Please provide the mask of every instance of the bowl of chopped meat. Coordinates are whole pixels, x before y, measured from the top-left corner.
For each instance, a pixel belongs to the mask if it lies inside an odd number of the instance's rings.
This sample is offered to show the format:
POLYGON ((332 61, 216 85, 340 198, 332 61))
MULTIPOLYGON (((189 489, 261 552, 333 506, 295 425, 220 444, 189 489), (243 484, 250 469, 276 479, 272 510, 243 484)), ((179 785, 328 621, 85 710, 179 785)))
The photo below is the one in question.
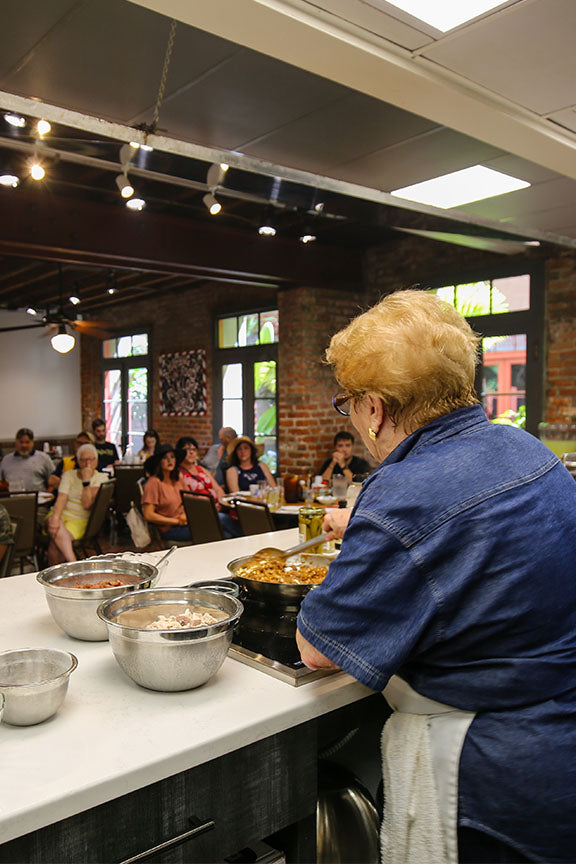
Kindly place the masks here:
POLYGON ((143 590, 107 600, 98 607, 98 615, 108 630, 110 644, 116 660, 125 674, 142 687, 160 691, 178 691, 192 689, 205 683, 217 673, 226 658, 235 628, 243 611, 243 604, 234 597, 213 590, 189 588, 162 588, 143 590))
POLYGON ((97 614, 98 606, 106 599, 152 587, 157 583, 159 573, 158 568, 151 564, 107 556, 56 565, 38 573, 36 579, 44 588, 49 609, 56 624, 71 637, 87 641, 104 641, 108 639, 108 630, 97 614))

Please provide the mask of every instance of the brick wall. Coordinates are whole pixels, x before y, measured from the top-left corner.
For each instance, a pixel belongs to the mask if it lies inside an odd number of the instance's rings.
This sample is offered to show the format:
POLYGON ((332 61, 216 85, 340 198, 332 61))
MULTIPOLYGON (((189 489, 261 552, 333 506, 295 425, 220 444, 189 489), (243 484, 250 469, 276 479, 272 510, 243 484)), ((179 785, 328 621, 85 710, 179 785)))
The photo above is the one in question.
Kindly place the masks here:
MULTIPOLYGON (((414 238, 401 238, 398 242, 369 250, 364 259, 364 286, 347 292, 326 288, 302 287, 278 292, 260 287, 250 288, 211 283, 181 292, 167 291, 157 299, 120 303, 102 312, 120 328, 151 330, 153 405, 153 425, 165 441, 175 442, 181 434, 194 434, 203 450, 212 443, 212 380, 214 319, 218 315, 273 305, 277 301, 280 320, 279 364, 279 422, 280 462, 282 473, 315 472, 331 451, 333 435, 340 429, 352 429, 350 421, 334 413, 330 398, 337 388, 330 368, 321 362, 331 337, 354 317, 391 290, 440 279, 466 278, 466 273, 497 269, 505 260, 501 256, 414 238), (170 418, 159 415, 158 354, 204 347, 207 354, 208 413, 206 417, 170 418)), ((545 404, 544 419, 557 420, 576 413, 576 256, 570 251, 531 250, 524 256, 526 261, 548 254, 546 265, 548 298, 546 315, 547 339, 545 404)), ((86 428, 101 411, 100 341, 83 337, 81 341, 82 385, 82 411, 86 428)), ((355 453, 370 458, 357 439, 355 453)))
MULTIPOLYGON (((350 421, 336 413, 330 399, 337 389, 330 367, 322 361, 331 336, 366 308, 362 290, 354 294, 321 289, 301 288, 279 293, 280 340, 279 345, 279 402, 280 460, 283 472, 302 474, 311 471, 315 474, 324 460, 333 450, 333 435, 342 428, 355 433, 350 421)), ((355 453, 365 458, 369 457, 357 435, 355 453)))
MULTIPOLYGON (((158 432, 162 441, 174 443, 183 435, 187 434, 197 438, 202 451, 212 444, 212 383, 214 318, 218 315, 233 313, 248 309, 276 305, 276 292, 272 288, 233 286, 217 283, 210 283, 184 291, 167 291, 152 299, 134 300, 103 309, 100 317, 113 322, 116 329, 134 332, 150 329, 150 353, 152 376, 152 425, 158 432), (158 359, 160 354, 196 349, 206 349, 208 414, 201 417, 165 417, 160 414, 158 359)), ((85 428, 89 428, 93 419, 102 414, 101 341, 93 338, 81 337, 82 415, 85 428)))
POLYGON ((547 308, 546 312, 547 336, 547 351, 545 397, 546 410, 544 418, 550 422, 571 420, 576 423, 576 253, 565 251, 548 260, 546 268, 547 284, 547 308))

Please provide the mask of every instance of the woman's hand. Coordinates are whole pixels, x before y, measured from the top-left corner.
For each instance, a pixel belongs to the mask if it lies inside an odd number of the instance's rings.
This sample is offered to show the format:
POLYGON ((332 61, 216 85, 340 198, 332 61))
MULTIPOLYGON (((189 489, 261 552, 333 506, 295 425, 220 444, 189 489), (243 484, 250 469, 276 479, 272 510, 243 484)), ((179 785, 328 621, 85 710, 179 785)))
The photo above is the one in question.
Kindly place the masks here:
POLYGON ((60 517, 56 516, 53 514, 47 521, 48 532, 51 538, 54 538, 57 534, 59 530, 61 522, 60 517))
POLYGON ((326 511, 323 522, 323 529, 327 534, 327 540, 340 539, 343 537, 349 521, 352 510, 348 508, 331 508, 326 511))

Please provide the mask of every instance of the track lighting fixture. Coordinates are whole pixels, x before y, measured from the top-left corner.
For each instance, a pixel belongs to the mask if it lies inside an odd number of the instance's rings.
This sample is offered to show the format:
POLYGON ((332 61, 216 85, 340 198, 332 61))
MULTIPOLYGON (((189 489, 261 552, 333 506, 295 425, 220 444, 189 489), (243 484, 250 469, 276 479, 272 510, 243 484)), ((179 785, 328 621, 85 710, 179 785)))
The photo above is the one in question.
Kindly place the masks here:
POLYGON ((26 311, 29 315, 35 316, 39 313, 37 311, 33 306, 32 308, 31 306, 27 308, 26 311))
POLYGON ((125 143, 120 147, 119 156, 119 161, 124 171, 130 163, 133 156, 133 149, 130 144, 125 143))
POLYGON ((11 174, 2 174, 0 177, 0 185, 6 187, 10 187, 15 188, 19 185, 20 181, 19 177, 15 175, 11 174))
POLYGON ((130 183, 126 174, 121 174, 116 177, 116 184, 123 198, 130 198, 134 193, 134 188, 130 183))
POLYGON ((126 202, 126 206, 130 209, 135 211, 139 211, 143 210, 146 205, 145 200, 140 198, 129 198, 126 202))
POLYGON ((30 167, 30 175, 34 180, 39 181, 45 178, 45 170, 40 161, 34 160, 30 167))
POLYGON ((10 113, 5 113, 4 116, 5 121, 11 125, 17 128, 22 128, 26 125, 26 121, 24 117, 10 113))
POLYGON ((67 353, 73 349, 75 345, 75 337, 67 332, 64 323, 58 326, 58 333, 51 338, 51 343, 54 350, 62 354, 67 353))
POLYGON ((222 171, 222 172, 226 173, 229 169, 229 165, 226 163, 220 163, 220 167, 222 171))
POLYGON ((40 119, 37 124, 37 131, 38 135, 42 137, 50 132, 52 127, 50 123, 44 119, 40 119))
POLYGON ((303 233, 300 237, 300 242, 301 242, 306 245, 308 243, 316 241, 317 237, 315 235, 308 233, 303 233))
POLYGON ((277 232, 276 229, 275 224, 274 209, 270 205, 266 208, 263 220, 258 229, 258 233, 262 236, 271 237, 275 236, 277 232))
POLYGON ((228 169, 227 165, 223 169, 223 163, 214 163, 209 168, 207 172, 206 181, 207 186, 213 191, 218 186, 222 183, 225 174, 228 169))
POLYGON ((212 193, 208 193, 202 197, 203 202, 209 211, 211 215, 216 215, 220 212, 222 208, 220 204, 212 193))
POLYGON ((131 148, 135 150, 141 149, 146 152, 152 152, 154 148, 148 144, 140 143, 133 141, 129 142, 131 148))
POLYGON ((275 227, 271 225, 267 224, 262 224, 258 229, 258 233, 262 236, 275 236, 277 232, 275 227))
POLYGON ((69 303, 70 301, 73 305, 77 305, 81 302, 79 297, 75 295, 73 295, 69 297, 69 303))

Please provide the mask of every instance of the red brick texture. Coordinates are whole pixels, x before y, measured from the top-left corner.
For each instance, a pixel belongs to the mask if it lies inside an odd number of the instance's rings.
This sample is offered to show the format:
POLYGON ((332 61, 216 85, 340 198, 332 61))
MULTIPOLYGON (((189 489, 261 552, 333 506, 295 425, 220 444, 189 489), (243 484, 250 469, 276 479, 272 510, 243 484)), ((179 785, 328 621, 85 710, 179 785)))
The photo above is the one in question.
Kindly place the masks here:
POLYGON ((553 258, 548 259, 546 266, 547 292, 546 319, 547 352, 545 397, 546 408, 544 419, 550 422, 576 421, 576 255, 568 251, 563 251, 553 258))

